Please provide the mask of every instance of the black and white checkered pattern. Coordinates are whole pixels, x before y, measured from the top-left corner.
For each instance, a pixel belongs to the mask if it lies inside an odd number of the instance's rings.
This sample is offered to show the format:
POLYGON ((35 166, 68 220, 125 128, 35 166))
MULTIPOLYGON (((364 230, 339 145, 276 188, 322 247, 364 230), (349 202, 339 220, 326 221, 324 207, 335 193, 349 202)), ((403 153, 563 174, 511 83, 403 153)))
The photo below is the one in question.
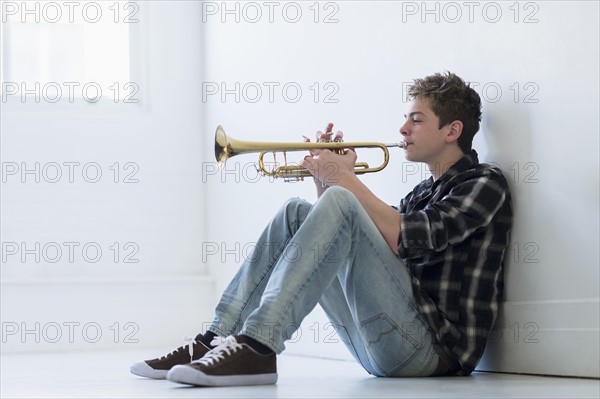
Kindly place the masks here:
POLYGON ((435 182, 431 178, 422 182, 402 200, 398 209, 401 214, 401 232, 399 240, 399 253, 412 274, 414 292, 421 314, 436 333, 440 354, 446 361, 460 369, 458 374, 468 374, 472 372, 482 356, 486 341, 497 315, 500 296, 503 286, 502 265, 505 251, 508 245, 512 219, 512 207, 507 183, 499 168, 479 163, 477 153, 473 150, 454 165, 435 182))

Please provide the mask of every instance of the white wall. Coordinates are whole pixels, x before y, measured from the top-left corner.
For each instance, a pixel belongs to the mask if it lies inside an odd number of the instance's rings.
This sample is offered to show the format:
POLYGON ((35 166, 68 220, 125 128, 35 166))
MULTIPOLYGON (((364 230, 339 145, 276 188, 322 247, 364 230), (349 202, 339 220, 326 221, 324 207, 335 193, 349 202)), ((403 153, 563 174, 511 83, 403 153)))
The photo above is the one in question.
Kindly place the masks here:
POLYGON ((213 280, 208 277, 200 255, 205 229, 200 153, 205 141, 201 134, 201 27, 196 21, 201 9, 197 2, 142 2, 136 17, 140 22, 132 24, 132 81, 139 87, 138 104, 114 102, 109 92, 96 104, 35 102, 31 95, 22 103, 20 96, 9 97, 1 106, 1 152, 4 175, 1 197, 1 232, 3 244, 1 306, 3 351, 106 349, 118 349, 158 345, 168 348, 179 346, 183 334, 194 335, 209 318, 213 301, 213 280), (63 177, 56 183, 49 183, 42 175, 38 184, 32 175, 22 176, 22 162, 31 170, 38 162, 40 170, 54 162, 62 167, 63 177), (82 174, 82 166, 93 161, 99 166, 103 177, 96 183, 88 183, 82 174), (89 243, 103 252, 99 257, 91 249, 86 260, 81 249, 89 243), (79 162, 71 183, 65 162, 79 162), (34 252, 22 258, 21 243, 34 252), (54 264, 56 244, 64 251, 54 264), (7 173, 14 162, 21 169, 15 174, 7 173), (116 184, 114 166, 119 162, 120 174, 116 184), (75 249, 72 261, 66 243, 75 249), (138 182, 124 183, 126 175, 138 182), (14 254, 12 243, 17 243, 20 249, 14 254), (102 336, 95 342, 98 329, 102 336), (116 241, 120 250, 116 258, 116 241))
MULTIPOLYGON (((402 89, 404 83, 437 71, 450 70, 475 83, 484 101, 484 120, 475 144, 483 161, 498 163, 508 178, 513 194, 515 221, 506 268, 506 290, 501 315, 481 368, 488 370, 569 375, 598 376, 599 308, 598 207, 598 2, 569 2, 452 2, 320 2, 317 24, 312 2, 280 3, 269 22, 269 8, 261 3, 239 4, 239 23, 217 3, 204 4, 205 90, 204 107, 205 161, 212 161, 212 138, 216 124, 222 124, 230 135, 242 140, 299 141, 301 133, 310 136, 330 121, 345 132, 347 140, 395 141, 406 109, 402 89), (296 103, 280 91, 286 83, 301 87, 302 95, 296 103), (336 87, 335 103, 313 100, 316 81, 323 95, 336 87), (213 88, 222 86, 231 91, 221 97, 213 88), (291 24, 298 6, 303 14, 299 21, 291 24), (263 87, 262 98, 256 102, 256 85, 263 87), (268 84, 276 88, 272 103, 269 99, 268 84), (323 18, 332 13, 336 23, 323 23, 323 18), (257 5, 263 18, 255 22, 257 5), (236 101, 235 82, 241 83, 236 101)), ((246 247, 251 244, 282 202, 291 195, 314 199, 312 183, 287 184, 265 180, 257 181, 246 165, 256 159, 251 155, 232 159, 225 174, 212 175, 211 164, 205 164, 209 229, 206 236, 208 263, 219 279, 219 293, 234 273, 246 247)), ((388 203, 396 203, 422 178, 428 177, 424 168, 403 162, 402 156, 396 153, 386 171, 363 179, 388 203)), ((340 356, 338 345, 308 348, 290 345, 290 350, 340 356)), ((326 322, 321 315, 311 322, 326 322)))

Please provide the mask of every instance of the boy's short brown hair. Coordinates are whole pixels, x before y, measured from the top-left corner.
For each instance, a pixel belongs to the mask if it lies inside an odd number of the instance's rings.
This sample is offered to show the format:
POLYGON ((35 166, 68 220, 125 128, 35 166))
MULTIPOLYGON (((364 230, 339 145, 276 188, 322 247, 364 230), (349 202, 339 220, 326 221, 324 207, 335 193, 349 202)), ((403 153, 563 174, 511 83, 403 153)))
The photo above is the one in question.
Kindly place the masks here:
POLYGON ((429 105, 440 121, 440 128, 456 120, 463 122, 463 129, 457 143, 464 154, 471 150, 473 137, 479 129, 481 118, 481 101, 478 93, 454 73, 447 72, 443 75, 439 73, 420 79, 415 79, 413 83, 408 89, 408 96, 410 100, 417 98, 428 101, 429 105))

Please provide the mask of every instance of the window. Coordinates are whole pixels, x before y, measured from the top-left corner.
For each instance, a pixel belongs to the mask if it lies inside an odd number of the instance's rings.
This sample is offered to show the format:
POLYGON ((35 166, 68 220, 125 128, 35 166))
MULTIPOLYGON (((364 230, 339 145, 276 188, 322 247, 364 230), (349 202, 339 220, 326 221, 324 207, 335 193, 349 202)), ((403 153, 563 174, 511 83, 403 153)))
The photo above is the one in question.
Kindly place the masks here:
POLYGON ((71 1, 67 2, 45 1, 0 1, 2 12, 2 29, 1 58, 2 99, 4 103, 12 97, 19 98, 21 102, 49 102, 85 100, 92 103, 108 99, 118 101, 129 97, 137 90, 130 77, 130 25, 137 22, 139 8, 136 2, 114 1, 71 1))

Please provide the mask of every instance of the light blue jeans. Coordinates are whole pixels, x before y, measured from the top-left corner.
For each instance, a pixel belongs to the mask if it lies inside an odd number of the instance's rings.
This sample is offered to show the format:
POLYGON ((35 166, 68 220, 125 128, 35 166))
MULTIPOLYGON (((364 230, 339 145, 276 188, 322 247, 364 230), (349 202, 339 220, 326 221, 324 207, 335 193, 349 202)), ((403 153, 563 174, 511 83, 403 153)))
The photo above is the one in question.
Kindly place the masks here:
POLYGON ((243 334, 255 339, 278 353, 284 351, 284 342, 292 337, 306 315, 319 303, 325 311, 341 339, 358 362, 372 375, 393 377, 431 376, 438 365, 439 358, 433 347, 433 333, 417 311, 412 291, 411 278, 402 260, 393 253, 357 199, 350 191, 337 187, 330 187, 314 205, 300 199, 291 199, 284 205, 262 233, 251 256, 245 261, 223 294, 216 308, 216 315, 208 330, 218 335, 243 334))

